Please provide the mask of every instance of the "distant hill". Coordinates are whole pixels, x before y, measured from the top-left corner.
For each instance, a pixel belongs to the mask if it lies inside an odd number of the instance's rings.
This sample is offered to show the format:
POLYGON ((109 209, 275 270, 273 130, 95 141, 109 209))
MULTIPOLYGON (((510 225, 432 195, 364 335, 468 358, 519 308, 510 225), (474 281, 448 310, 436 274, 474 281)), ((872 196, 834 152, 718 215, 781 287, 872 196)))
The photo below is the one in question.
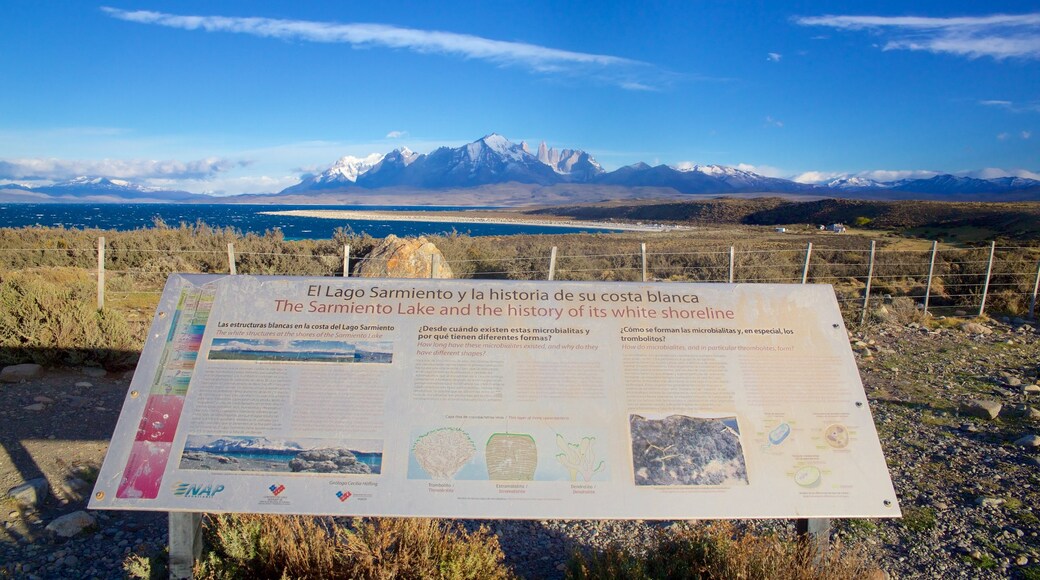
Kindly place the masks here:
POLYGON ((800 201, 775 197, 741 198, 723 198, 708 200, 671 202, 609 203, 555 207, 529 211, 530 214, 568 216, 578 219, 601 220, 617 219, 640 221, 665 221, 704 225, 724 223, 752 225, 831 224, 835 223, 854 224, 859 220, 867 228, 904 230, 918 230, 922 234, 938 236, 943 232, 952 233, 965 228, 980 230, 983 236, 1040 240, 1040 203, 937 202, 933 201, 914 202, 835 199, 800 201))

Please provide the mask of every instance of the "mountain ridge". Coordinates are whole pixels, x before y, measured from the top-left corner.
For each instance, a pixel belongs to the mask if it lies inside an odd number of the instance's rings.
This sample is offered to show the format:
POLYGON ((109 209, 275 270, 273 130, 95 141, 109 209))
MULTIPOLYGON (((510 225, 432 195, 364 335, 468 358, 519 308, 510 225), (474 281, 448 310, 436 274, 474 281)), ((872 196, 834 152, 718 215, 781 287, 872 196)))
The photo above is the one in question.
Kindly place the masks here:
POLYGON ((840 177, 823 184, 808 184, 721 165, 650 165, 642 161, 607 172, 589 152, 579 149, 549 147, 543 140, 534 152, 526 142, 514 143, 496 132, 459 147, 441 147, 422 155, 402 146, 385 154, 373 153, 364 157, 342 156, 321 173, 303 176, 300 182, 278 192, 216 196, 142 186, 129 181, 99 176, 83 176, 50 185, 0 184, 0 202, 146 202, 243 203, 250 199, 262 203, 287 203, 367 203, 373 198, 389 199, 378 203, 454 203, 445 197, 449 191, 470 201, 479 190, 493 187, 498 193, 486 202, 519 205, 637 198, 643 195, 658 198, 698 195, 761 195, 776 194, 863 199, 923 199, 969 201, 1040 201, 1040 180, 1017 177, 979 178, 940 174, 928 178, 879 181, 857 176, 840 177), (408 196, 391 199, 400 191, 408 196), (549 198, 538 197, 551 189, 549 198))

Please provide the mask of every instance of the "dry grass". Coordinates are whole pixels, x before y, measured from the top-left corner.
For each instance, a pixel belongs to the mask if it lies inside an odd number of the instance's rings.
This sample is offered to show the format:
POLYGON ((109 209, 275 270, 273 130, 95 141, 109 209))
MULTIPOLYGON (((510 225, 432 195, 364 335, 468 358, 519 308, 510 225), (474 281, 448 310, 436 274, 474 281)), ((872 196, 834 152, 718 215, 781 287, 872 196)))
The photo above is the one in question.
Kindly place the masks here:
POLYGON ((354 519, 350 526, 339 525, 334 519, 295 516, 247 515, 218 515, 210 517, 206 529, 206 540, 210 549, 196 568, 195 577, 207 579, 254 578, 306 578, 384 580, 403 578, 475 579, 505 579, 514 577, 503 564, 504 557, 496 538, 483 528, 471 533, 458 526, 432 519, 354 519))
POLYGON ((790 537, 749 535, 737 533, 733 525, 726 521, 701 525, 689 525, 663 534, 660 544, 642 556, 615 549, 593 555, 575 555, 567 568, 567 577, 573 580, 602 579, 649 580, 653 579, 786 580, 864 579, 879 577, 880 571, 857 550, 834 546, 816 562, 807 545, 790 537))

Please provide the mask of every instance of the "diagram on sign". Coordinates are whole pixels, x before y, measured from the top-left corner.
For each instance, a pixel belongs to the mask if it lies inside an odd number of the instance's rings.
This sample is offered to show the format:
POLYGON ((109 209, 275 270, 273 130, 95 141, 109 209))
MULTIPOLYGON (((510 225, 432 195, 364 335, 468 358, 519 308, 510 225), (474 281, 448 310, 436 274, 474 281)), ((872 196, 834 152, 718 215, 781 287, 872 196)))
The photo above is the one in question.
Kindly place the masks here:
POLYGON ((570 481, 591 481, 594 475, 603 471, 605 462, 599 459, 594 446, 595 437, 584 437, 577 443, 570 443, 561 435, 557 433, 556 440, 557 447, 560 451, 555 458, 568 470, 570 481))
POLYGON ((659 486, 734 485, 748 483, 747 470, 736 417, 696 417, 676 414, 660 418, 654 418, 633 414, 629 416, 632 448, 633 469, 636 485, 659 486))
POLYGON ((538 461, 537 446, 533 437, 529 434, 495 433, 488 439, 485 452, 489 480, 516 481, 528 481, 534 479, 538 461))
POLYGON ((824 441, 831 447, 837 449, 842 449, 848 446, 849 442, 849 432, 847 427, 841 424, 833 424, 824 429, 824 441))
POLYGON ((412 456, 420 468, 431 478, 437 480, 447 480, 454 479, 460 470, 470 462, 476 453, 476 447, 468 434, 460 428, 439 428, 419 436, 412 447, 412 456))

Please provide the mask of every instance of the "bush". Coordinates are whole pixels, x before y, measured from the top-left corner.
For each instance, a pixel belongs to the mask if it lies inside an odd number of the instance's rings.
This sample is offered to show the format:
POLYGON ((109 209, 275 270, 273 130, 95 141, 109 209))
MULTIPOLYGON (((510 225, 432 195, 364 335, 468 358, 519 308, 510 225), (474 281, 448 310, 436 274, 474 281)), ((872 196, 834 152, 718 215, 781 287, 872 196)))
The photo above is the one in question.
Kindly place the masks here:
POLYGON ((49 268, 14 272, 0 272, 0 365, 30 362, 47 365, 95 365, 118 368, 132 364, 141 345, 118 312, 96 310, 96 285, 86 271, 66 268, 49 268))
POLYGON ((475 532, 468 532, 458 526, 427 519, 354 519, 349 527, 340 525, 333 518, 234 514, 211 516, 206 527, 206 544, 210 548, 196 568, 194 577, 212 579, 249 578, 323 578, 380 579, 403 578, 480 579, 506 579, 514 577, 503 563, 504 557, 496 538, 483 527, 475 532))
POLYGON ((680 527, 670 532, 662 532, 661 542, 642 556, 613 548, 601 554, 586 555, 576 554, 568 564, 567 577, 574 580, 597 579, 677 579, 812 580, 830 578, 850 579, 868 577, 877 569, 856 551, 843 549, 834 545, 815 563, 807 544, 790 537, 738 534, 730 522, 719 522, 711 524, 680 527))

